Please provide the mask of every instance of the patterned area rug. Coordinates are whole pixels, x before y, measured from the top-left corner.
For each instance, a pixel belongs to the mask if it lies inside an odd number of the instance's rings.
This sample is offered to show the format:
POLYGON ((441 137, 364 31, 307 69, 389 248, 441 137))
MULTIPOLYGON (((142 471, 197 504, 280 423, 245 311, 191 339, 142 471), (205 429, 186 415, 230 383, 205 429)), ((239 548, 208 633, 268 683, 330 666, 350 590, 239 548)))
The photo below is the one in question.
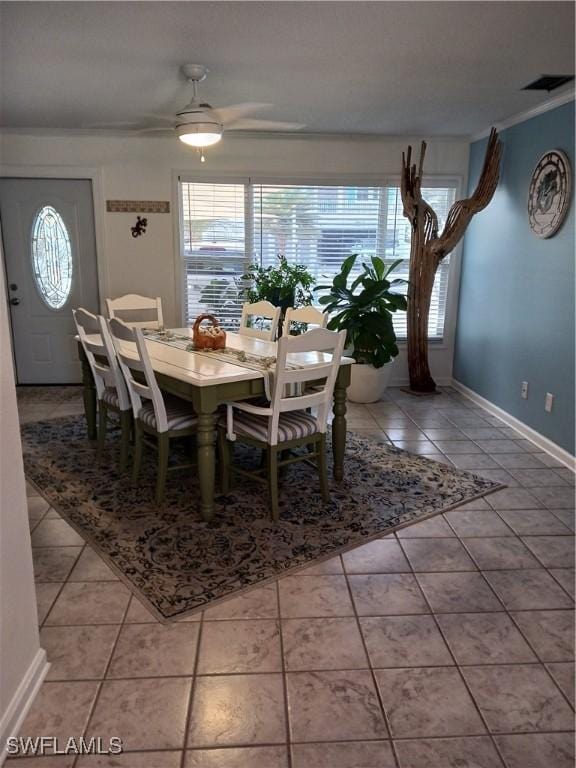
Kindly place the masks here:
MULTIPOLYGON (((289 468, 281 485, 281 522, 273 525, 268 516, 267 496, 262 485, 240 477, 232 493, 216 497, 216 514, 210 523, 203 522, 198 511, 198 487, 192 471, 169 473, 165 502, 159 507, 154 506, 155 454, 149 449, 137 487, 117 470, 118 449, 112 431, 107 454, 98 466, 95 444, 87 440, 84 418, 75 416, 24 425, 22 431, 26 474, 46 499, 101 554, 136 595, 162 620, 173 619, 199 610, 303 566, 307 566, 501 488, 500 484, 352 433, 348 434, 344 482, 331 484, 331 502, 326 506, 321 501, 315 469, 302 463, 289 468)), ((259 462, 259 455, 237 445, 235 455, 247 464, 259 462)))

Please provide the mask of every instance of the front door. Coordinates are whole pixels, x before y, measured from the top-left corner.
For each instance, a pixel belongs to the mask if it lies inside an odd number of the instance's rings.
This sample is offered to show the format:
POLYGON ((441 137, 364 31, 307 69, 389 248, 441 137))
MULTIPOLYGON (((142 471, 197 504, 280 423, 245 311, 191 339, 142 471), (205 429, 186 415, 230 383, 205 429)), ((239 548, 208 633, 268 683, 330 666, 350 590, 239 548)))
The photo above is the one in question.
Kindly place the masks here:
POLYGON ((17 377, 18 384, 78 383, 81 379, 72 310, 80 306, 97 314, 99 306, 92 190, 90 179, 0 179, 0 214, 17 377))

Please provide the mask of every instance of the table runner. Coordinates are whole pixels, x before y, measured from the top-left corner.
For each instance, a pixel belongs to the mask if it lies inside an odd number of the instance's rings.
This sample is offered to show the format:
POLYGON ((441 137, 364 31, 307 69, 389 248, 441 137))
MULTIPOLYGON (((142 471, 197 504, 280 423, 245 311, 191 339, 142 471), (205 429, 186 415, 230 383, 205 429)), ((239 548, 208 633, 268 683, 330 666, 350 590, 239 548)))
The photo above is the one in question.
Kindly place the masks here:
MULTIPOLYGON (((273 388, 273 378, 276 356, 263 356, 227 347, 217 350, 199 350, 195 348, 189 336, 170 332, 164 334, 156 331, 147 330, 143 331, 146 339, 169 345, 179 349, 253 370, 257 371, 263 375, 266 398, 270 401, 273 388)), ((290 395, 294 396, 301 393, 301 388, 297 386, 290 386, 290 395)), ((287 367, 294 370, 303 368, 304 366, 287 362, 287 367)))

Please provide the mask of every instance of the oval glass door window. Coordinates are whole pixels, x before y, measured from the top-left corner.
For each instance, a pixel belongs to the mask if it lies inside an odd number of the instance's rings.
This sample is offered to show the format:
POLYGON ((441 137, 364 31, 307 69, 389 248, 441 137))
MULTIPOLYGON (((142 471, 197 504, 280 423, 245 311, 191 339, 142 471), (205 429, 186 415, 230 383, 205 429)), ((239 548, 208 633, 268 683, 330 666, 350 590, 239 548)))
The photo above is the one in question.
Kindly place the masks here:
POLYGON ((33 273, 39 294, 44 302, 52 309, 59 309, 63 307, 68 299, 72 288, 72 281, 73 261, 69 235, 65 224, 61 216, 53 206, 44 206, 37 214, 34 221, 32 232, 32 251, 33 273))

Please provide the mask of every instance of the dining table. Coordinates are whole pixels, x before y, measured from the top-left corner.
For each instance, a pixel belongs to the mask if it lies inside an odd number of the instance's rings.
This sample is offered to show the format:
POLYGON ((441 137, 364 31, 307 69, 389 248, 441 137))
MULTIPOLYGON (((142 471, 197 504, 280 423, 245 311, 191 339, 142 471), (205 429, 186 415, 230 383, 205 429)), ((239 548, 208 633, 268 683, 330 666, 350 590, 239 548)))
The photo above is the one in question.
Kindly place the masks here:
MULTIPOLYGON (((190 402, 197 417, 197 466, 200 496, 200 513, 206 522, 214 516, 216 469, 216 429, 219 416, 219 408, 223 403, 260 398, 269 395, 269 378, 267 369, 276 358, 277 343, 227 331, 225 350, 210 351, 193 349, 191 328, 176 328, 165 331, 145 332, 146 345, 160 390, 190 402)), ((342 357, 333 393, 332 445, 334 480, 343 480, 346 439, 346 390, 350 383, 352 358, 342 357)), ((90 366, 82 345, 78 342, 79 356, 82 369, 83 396, 88 438, 94 441, 97 437, 97 401, 95 385, 90 366)), ((310 368, 313 382, 313 367, 324 365, 332 356, 323 352, 290 353, 287 358, 288 364, 300 368, 310 368)))

